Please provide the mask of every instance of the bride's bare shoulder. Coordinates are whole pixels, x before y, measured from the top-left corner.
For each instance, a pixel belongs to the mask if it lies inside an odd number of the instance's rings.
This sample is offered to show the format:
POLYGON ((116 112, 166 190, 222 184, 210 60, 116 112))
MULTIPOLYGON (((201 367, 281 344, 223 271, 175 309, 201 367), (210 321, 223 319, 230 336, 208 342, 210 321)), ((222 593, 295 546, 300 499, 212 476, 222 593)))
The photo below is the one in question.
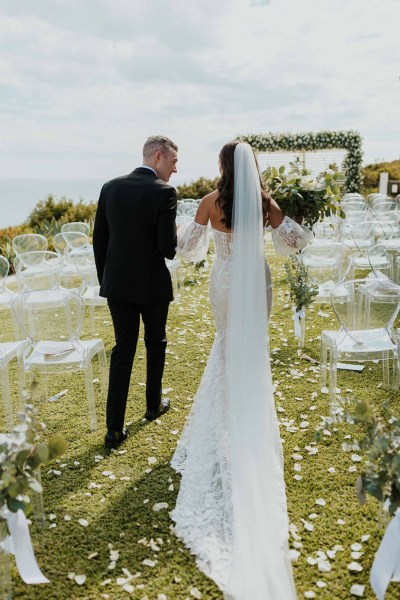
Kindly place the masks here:
POLYGON ((218 189, 217 189, 206 195, 202 198, 201 203, 208 204, 214 204, 216 199, 218 198, 218 189))

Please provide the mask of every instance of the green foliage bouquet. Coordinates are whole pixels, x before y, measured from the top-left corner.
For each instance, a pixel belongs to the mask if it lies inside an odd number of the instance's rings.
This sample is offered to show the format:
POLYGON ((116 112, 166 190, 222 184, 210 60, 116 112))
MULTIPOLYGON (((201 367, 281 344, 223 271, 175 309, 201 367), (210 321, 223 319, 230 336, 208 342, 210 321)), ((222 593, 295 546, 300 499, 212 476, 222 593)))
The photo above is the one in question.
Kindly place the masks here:
POLYGON ((6 507, 12 512, 17 512, 20 508, 27 516, 32 510, 32 492, 39 493, 43 490, 37 477, 38 469, 42 464, 46 464, 54 458, 63 454, 66 449, 66 442, 58 434, 51 437, 47 443, 40 441, 45 428, 44 424, 38 420, 37 411, 30 405, 26 405, 24 412, 20 413, 20 424, 15 427, 11 433, 2 435, 0 439, 0 534, 0 539, 7 534, 7 526, 1 510, 6 507))
MULTIPOLYGON (((364 467, 356 482, 356 488, 358 499, 361 504, 365 503, 367 494, 384 503, 390 515, 394 515, 400 506, 400 419, 393 415, 389 408, 387 403, 383 403, 383 409, 381 413, 365 402, 358 402, 352 412, 343 410, 333 418, 323 423, 322 427, 317 430, 317 440, 320 435, 320 430, 341 422, 357 425, 356 437, 342 445, 343 450, 353 452, 361 449, 365 455, 364 467), (360 429, 362 434, 360 438, 360 429)), ((344 399, 344 404, 349 403, 349 399, 344 399)))
POLYGON ((291 256, 289 261, 284 264, 285 269, 289 286, 289 292, 290 298, 296 308, 296 311, 300 311, 313 302, 314 297, 318 295, 318 287, 312 280, 309 275, 307 267, 295 256, 291 256))
POLYGON ((323 220, 324 217, 338 214, 342 218, 346 217, 340 207, 340 188, 338 182, 343 177, 340 173, 329 169, 316 179, 312 178, 310 171, 292 162, 287 174, 283 165, 277 169, 273 167, 268 168, 263 174, 267 189, 285 214, 291 218, 302 217, 305 225, 311 227, 319 220, 323 220))

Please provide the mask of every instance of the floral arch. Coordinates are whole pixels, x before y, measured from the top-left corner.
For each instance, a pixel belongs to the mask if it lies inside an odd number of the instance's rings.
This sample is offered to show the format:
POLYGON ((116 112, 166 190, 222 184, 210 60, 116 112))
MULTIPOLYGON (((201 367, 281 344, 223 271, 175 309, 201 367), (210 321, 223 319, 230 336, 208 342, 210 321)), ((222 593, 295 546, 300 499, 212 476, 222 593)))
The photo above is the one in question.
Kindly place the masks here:
POLYGON ((344 160, 343 166, 346 174, 345 183, 345 190, 348 192, 360 192, 362 181, 362 174, 361 170, 362 160, 362 138, 358 132, 351 130, 343 131, 323 131, 316 133, 311 132, 305 133, 296 133, 276 134, 272 133, 262 134, 252 134, 239 136, 239 139, 248 143, 257 151, 263 152, 286 151, 315 151, 327 149, 345 149, 347 153, 344 160))

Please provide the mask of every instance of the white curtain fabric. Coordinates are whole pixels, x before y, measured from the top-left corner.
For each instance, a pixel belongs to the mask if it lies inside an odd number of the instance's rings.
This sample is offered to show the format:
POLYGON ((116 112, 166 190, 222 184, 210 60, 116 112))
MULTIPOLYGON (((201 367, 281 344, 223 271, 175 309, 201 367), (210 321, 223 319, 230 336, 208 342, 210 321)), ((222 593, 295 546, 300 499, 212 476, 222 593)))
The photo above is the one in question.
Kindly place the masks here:
POLYGON ((267 309, 261 190, 258 172, 251 147, 247 144, 240 144, 235 149, 234 180, 233 243, 227 331, 226 362, 226 376, 228 411, 228 437, 230 446, 231 462, 233 521, 233 556, 228 598, 236 600, 294 600, 296 596, 290 560, 288 556, 288 522, 283 474, 283 460, 279 428, 274 405, 267 330, 267 309))

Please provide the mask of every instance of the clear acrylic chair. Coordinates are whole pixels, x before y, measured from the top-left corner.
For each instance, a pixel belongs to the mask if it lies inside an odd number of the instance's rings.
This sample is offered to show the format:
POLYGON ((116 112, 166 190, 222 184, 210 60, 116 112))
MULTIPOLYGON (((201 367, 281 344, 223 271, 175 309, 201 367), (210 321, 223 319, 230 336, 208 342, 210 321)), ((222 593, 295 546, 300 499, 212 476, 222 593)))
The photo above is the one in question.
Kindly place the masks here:
POLYGON ((89 308, 90 326, 90 331, 92 335, 95 333, 95 311, 96 307, 102 307, 107 306, 107 300, 99 295, 100 285, 98 280, 94 254, 92 246, 88 245, 83 248, 73 253, 73 257, 75 264, 77 270, 85 284, 82 291, 82 297, 86 306, 89 308))
POLYGON ((67 243, 65 234, 59 233, 53 237, 53 244, 56 251, 62 261, 62 265, 60 275, 60 287, 67 290, 82 293, 85 281, 82 278, 76 267, 72 251, 67 243))
POLYGON ((318 295, 314 298, 313 302, 318 303, 330 303, 330 291, 335 285, 347 277, 351 269, 352 251, 344 244, 337 242, 329 243, 313 243, 303 249, 300 256, 303 263, 308 269, 309 275, 313 282, 318 285, 318 295))
POLYGON ((7 288, 6 285, 7 278, 9 274, 10 266, 8 259, 5 257, 0 255, 0 310, 9 308, 12 295, 7 288))
POLYGON ((12 241, 12 246, 15 253, 18 258, 21 253, 36 251, 46 251, 48 247, 48 242, 45 236, 38 234, 20 234, 22 235, 15 236, 12 241))
POLYGON ((337 409, 336 387, 337 381, 337 361, 349 362, 354 361, 361 362, 375 360, 382 361, 383 383, 385 387, 399 388, 399 361, 398 348, 394 331, 394 322, 399 312, 400 306, 400 287, 389 280, 374 278, 373 282, 367 279, 352 280, 339 283, 331 291, 331 301, 333 309, 340 325, 339 330, 322 330, 321 335, 320 372, 320 387, 325 387, 327 382, 328 364, 329 358, 329 375, 331 410, 334 415, 337 409), (369 318, 364 318, 363 308, 365 295, 362 291, 363 287, 373 285, 375 297, 380 300, 372 303, 370 307, 369 318), (390 379, 390 360, 392 365, 392 376, 390 379))
POLYGON ((87 234, 82 232, 76 231, 62 231, 61 234, 63 237, 67 246, 67 252, 72 253, 76 252, 84 248, 89 245, 89 238, 87 234))
POLYGON ((38 290, 53 289, 59 286, 62 264, 62 260, 57 253, 49 251, 32 251, 19 254, 18 259, 15 263, 16 274, 19 290, 38 290))
MULTIPOLYGON (((19 354, 22 352, 25 342, 23 341, 16 341, 12 342, 4 342, 0 343, 0 379, 1 391, 3 400, 6 428, 7 431, 11 431, 13 424, 13 412, 11 391, 9 377, 8 366, 11 361, 18 358, 19 354)), ((22 403, 22 383, 21 372, 19 372, 18 383, 18 389, 19 403, 22 403)), ((20 362, 17 363, 20 367, 20 362)))
POLYGON ((88 238, 90 235, 90 226, 87 222, 74 222, 66 223, 62 225, 61 230, 62 233, 73 232, 79 232, 85 234, 88 238))
POLYGON ((181 200, 183 201, 178 201, 177 208, 177 215, 182 215, 195 216, 196 213, 198 208, 198 203, 192 200, 181 200))
MULTIPOLYGON (((100 380, 103 398, 105 399, 107 386, 107 369, 106 356, 103 341, 99 339, 80 340, 80 335, 84 311, 84 301, 78 294, 63 290, 50 290, 46 291, 23 292, 14 299, 12 307, 20 326, 26 337, 26 343, 23 352, 20 356, 22 373, 33 376, 39 375, 39 387, 42 397, 49 398, 47 376, 62 373, 69 373, 83 372, 89 411, 90 430, 96 430, 97 424, 93 380, 92 361, 94 357, 98 357, 100 372, 100 380)), ((51 390, 51 396, 60 390, 51 390)))

